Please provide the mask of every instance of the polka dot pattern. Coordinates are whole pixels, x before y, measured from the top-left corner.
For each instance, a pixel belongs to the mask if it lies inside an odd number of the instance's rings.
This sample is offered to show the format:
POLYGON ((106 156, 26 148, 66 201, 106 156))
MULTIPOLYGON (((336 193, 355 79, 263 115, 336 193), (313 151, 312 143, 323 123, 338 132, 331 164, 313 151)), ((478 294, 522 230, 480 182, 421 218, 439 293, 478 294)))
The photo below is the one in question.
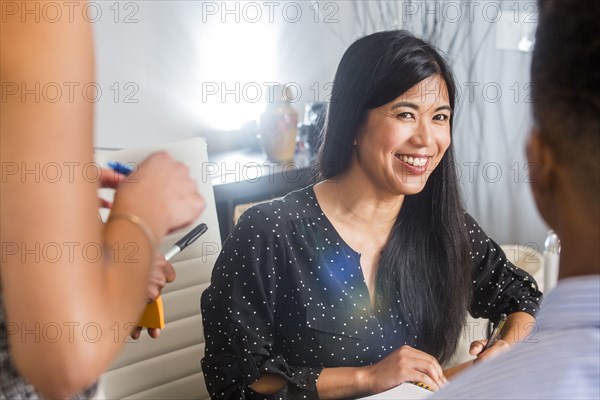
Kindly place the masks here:
MULTIPOLYGON (((246 211, 225 243, 213 270, 211 285, 203 294, 201 303, 206 343, 205 356, 202 365, 209 393, 215 398, 256 398, 249 386, 267 372, 285 377, 289 384, 268 398, 317 398, 316 380, 324 367, 361 366, 375 363, 404 344, 420 348, 419 333, 411 316, 392 315, 391 310, 373 310, 360 265, 360 256, 345 243, 321 210, 311 186, 288 195, 283 199, 257 205, 246 211), (384 331, 382 323, 385 319, 394 321, 394 329, 384 331)), ((490 317, 521 310, 533 313, 538 306, 540 296, 531 277, 508 262, 499 247, 491 241, 469 215, 464 214, 472 246, 474 297, 470 312, 475 315, 490 317)))

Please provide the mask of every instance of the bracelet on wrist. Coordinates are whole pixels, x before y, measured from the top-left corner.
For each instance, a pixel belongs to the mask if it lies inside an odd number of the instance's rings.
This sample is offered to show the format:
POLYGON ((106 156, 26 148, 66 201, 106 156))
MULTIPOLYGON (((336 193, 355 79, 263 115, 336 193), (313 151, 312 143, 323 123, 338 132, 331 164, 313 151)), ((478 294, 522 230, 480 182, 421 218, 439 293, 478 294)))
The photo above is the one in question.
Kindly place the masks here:
POLYGON ((108 218, 106 223, 108 223, 117 220, 121 220, 128 221, 132 223, 142 230, 150 244, 153 252, 157 249, 157 242, 156 237, 153 231, 147 223, 141 218, 133 214, 125 213, 113 214, 111 213, 108 218))

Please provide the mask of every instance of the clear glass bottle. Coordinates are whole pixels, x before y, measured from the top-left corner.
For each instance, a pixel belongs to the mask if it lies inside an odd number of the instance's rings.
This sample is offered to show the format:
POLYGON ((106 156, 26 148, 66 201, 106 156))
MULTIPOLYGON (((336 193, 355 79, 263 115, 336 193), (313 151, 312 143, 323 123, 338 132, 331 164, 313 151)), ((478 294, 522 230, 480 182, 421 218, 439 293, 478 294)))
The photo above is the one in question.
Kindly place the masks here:
POLYGON ((545 241, 543 255, 544 263, 543 261, 544 273, 544 293, 548 293, 556 284, 558 279, 560 251, 560 240, 554 231, 550 230, 545 241))

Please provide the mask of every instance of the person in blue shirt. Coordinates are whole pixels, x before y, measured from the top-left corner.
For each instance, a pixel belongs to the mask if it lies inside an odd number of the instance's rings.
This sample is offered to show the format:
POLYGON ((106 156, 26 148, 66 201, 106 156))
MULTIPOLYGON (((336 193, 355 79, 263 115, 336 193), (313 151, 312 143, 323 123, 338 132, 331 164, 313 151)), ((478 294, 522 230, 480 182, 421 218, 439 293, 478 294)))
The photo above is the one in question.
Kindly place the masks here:
POLYGON ((600 242, 600 25, 598 21, 600 2, 583 0, 539 0, 539 21, 531 70, 535 99, 533 110, 535 122, 527 147, 527 155, 532 168, 531 188, 540 214, 562 241, 558 284, 548 295, 538 316, 535 334, 509 351, 488 362, 481 363, 459 377, 436 395, 435 399, 600 399, 600 252, 597 247, 600 242))

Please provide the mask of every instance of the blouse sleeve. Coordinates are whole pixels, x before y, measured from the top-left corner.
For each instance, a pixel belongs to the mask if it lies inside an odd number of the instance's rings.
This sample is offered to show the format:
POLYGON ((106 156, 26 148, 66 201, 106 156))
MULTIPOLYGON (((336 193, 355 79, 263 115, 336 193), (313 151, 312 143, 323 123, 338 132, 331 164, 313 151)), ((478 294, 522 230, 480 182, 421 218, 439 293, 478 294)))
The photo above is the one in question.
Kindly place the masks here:
POLYGON ((537 288, 537 284, 533 277, 510 262, 498 244, 492 240, 469 214, 465 213, 465 222, 471 247, 470 254, 473 261, 474 273, 473 281, 474 287, 474 294, 470 310, 471 315, 476 318, 483 317, 497 322, 503 313, 508 315, 518 311, 522 311, 534 316, 539 309, 543 295, 537 288))
POLYGON ((225 242, 213 270, 211 284, 202 295, 201 304, 206 345, 202 368, 211 398, 226 399, 283 399, 292 398, 317 399, 316 383, 322 368, 297 367, 289 365, 275 349, 274 319, 278 282, 282 277, 276 270, 286 263, 286 249, 280 233, 275 230, 275 225, 260 208, 255 207, 249 210, 241 217, 232 234, 225 242), (259 395, 248 386, 267 373, 281 376, 288 382, 281 390, 269 396, 259 395))

